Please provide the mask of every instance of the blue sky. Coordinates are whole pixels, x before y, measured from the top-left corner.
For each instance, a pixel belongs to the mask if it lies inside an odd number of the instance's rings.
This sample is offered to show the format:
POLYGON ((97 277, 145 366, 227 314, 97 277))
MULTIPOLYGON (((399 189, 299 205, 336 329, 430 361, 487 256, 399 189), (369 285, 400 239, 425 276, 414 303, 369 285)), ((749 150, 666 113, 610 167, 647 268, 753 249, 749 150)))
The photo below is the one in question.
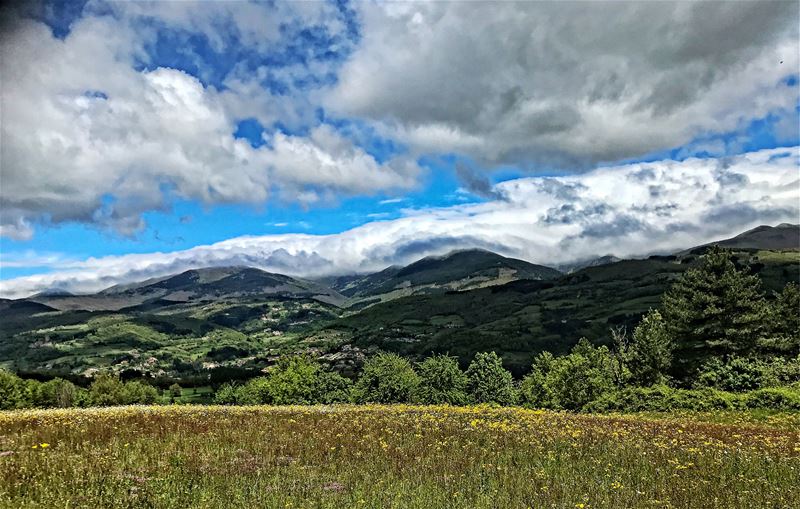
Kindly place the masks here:
MULTIPOLYGON (((790 3, 759 10, 756 4, 694 6, 690 17, 676 4, 643 7, 615 5, 587 13, 573 5, 530 5, 518 11, 481 5, 422 4, 390 5, 340 2, 300 4, 232 2, 134 4, 91 2, 49 2, 10 9, 6 28, 3 141, 3 234, 0 238, 0 280, 68 271, 70 262, 132 254, 175 252, 246 236, 282 235, 288 233, 334 235, 378 221, 402 220, 420 213, 482 204, 488 207, 504 199, 497 183, 531 179, 571 179, 579 185, 592 170, 642 162, 670 164, 696 158, 722 160, 762 150, 800 145, 798 85, 797 28, 787 21, 798 8, 790 3), (554 23, 587 31, 587 20, 613 15, 618 24, 616 32, 590 21, 596 48, 552 30, 554 23), (657 15, 663 30, 673 34, 670 44, 660 44, 639 31, 642 19, 657 15), (475 21, 492 17, 500 33, 484 30, 475 21), (729 28, 740 32, 735 42, 714 35, 729 28), (65 75, 54 66, 76 59, 65 75)), ((796 216, 796 209, 762 194, 759 207, 740 201, 735 205, 759 210, 726 227, 731 232, 757 221, 796 216)), ((598 225, 581 220, 554 240, 563 243, 598 225)), ((465 233, 455 245, 467 247, 475 240, 465 233)), ((597 217, 605 225, 619 217, 597 217)))

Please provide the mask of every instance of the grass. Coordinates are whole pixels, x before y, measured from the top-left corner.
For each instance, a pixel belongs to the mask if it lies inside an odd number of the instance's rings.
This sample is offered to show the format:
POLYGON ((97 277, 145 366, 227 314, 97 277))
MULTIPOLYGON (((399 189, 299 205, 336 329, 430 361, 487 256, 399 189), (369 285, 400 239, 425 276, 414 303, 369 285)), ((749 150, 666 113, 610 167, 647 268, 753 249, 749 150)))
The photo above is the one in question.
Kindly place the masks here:
POLYGON ((251 407, 169 406, 71 410, 37 410, 0 413, 0 507, 68 507, 249 508, 253 507, 488 508, 562 507, 567 508, 673 507, 778 508, 800 507, 800 420, 796 414, 709 414, 621 416, 593 416, 503 408, 474 407, 352 406, 326 407, 251 407))

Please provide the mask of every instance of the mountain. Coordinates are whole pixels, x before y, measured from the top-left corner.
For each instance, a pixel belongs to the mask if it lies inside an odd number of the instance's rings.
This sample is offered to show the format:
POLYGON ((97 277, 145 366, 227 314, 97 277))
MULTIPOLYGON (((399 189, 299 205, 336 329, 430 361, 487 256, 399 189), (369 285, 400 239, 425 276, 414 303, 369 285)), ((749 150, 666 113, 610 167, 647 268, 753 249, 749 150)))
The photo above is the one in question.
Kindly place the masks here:
POLYGON ((347 276, 334 279, 330 282, 333 289, 348 297, 357 305, 372 303, 417 294, 439 293, 456 290, 467 290, 502 284, 517 280, 549 280, 561 276, 560 271, 547 267, 533 264, 522 260, 506 257, 484 250, 473 249, 452 252, 444 256, 427 257, 403 267, 392 266, 382 271, 364 276, 347 276))
MULTIPOLYGON (((328 326, 331 330, 352 338, 352 343, 361 348, 377 348, 416 358, 436 353, 455 355, 465 364, 478 351, 493 350, 502 356, 506 367, 519 374, 528 369, 534 354, 543 351, 563 354, 583 336, 595 343, 608 342, 610 327, 624 326, 631 332, 647 309, 659 307, 663 294, 680 275, 699 261, 696 255, 672 255, 636 260, 624 260, 584 268, 556 279, 538 281, 520 280, 501 285, 467 291, 425 295, 415 295, 373 305, 357 313, 344 316, 328 326)), ((781 289, 787 282, 800 280, 800 251, 740 251, 736 252, 737 262, 759 276, 768 294, 781 289)))
MULTIPOLYGON (((705 247, 713 245, 718 245, 724 247, 738 249, 775 250, 800 249, 800 224, 795 224, 783 223, 775 226, 762 225, 742 233, 731 238, 713 242, 699 247, 705 247)), ((694 248, 687 251, 692 251, 698 248, 694 248)))
POLYGON ((314 299, 328 304, 341 305, 345 299, 335 291, 318 283, 247 267, 216 267, 191 270, 172 276, 112 287, 93 295, 38 295, 27 299, 61 310, 116 311, 134 306, 211 301, 230 299, 276 297, 314 299))
MULTIPOLYGON (((494 350, 504 358, 505 366, 519 374, 529 368, 533 356, 540 351, 565 352, 582 336, 596 343, 608 342, 609 327, 624 326, 631 330, 649 308, 659 306, 664 291, 686 270, 695 265, 707 245, 679 253, 633 260, 595 259, 564 275, 553 269, 479 250, 458 251, 441 257, 427 257, 404 267, 390 267, 374 274, 343 276, 314 282, 246 267, 207 268, 110 288, 93 295, 65 295, 55 291, 20 300, 0 299, 0 365, 14 370, 71 376, 102 369, 141 372, 159 376, 221 380, 257 375, 283 353, 306 352, 350 369, 368 352, 383 349, 418 359, 436 351, 455 355, 465 364, 478 351, 494 350)), ((734 250, 738 265, 759 276, 769 296, 790 281, 800 281, 800 250, 786 248, 797 236, 797 225, 758 228, 721 242, 734 250)))
POLYGON ((572 263, 559 265, 558 270, 564 273, 568 274, 587 267, 592 267, 604 265, 621 261, 622 259, 612 255, 606 255, 600 257, 588 259, 572 263))

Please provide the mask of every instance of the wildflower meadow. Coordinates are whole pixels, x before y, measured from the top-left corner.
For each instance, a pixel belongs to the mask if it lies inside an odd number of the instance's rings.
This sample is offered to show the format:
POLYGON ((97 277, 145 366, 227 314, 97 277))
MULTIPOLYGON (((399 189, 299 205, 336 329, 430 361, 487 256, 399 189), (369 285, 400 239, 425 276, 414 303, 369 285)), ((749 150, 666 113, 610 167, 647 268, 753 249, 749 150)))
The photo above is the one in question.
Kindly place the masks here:
POLYGON ((62 507, 69 508, 298 508, 305 507, 426 508, 713 508, 800 508, 800 416, 796 413, 760 415, 734 412, 706 414, 595 415, 484 406, 337 405, 333 406, 136 406, 82 409, 23 410, 0 413, 0 508, 62 507))

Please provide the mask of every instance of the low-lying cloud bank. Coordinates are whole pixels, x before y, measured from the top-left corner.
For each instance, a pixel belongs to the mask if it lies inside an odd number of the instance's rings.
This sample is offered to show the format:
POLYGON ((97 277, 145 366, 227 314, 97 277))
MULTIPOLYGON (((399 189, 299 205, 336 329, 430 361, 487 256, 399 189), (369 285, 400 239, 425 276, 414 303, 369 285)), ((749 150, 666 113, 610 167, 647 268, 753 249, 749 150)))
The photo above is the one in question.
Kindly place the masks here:
POLYGON ((797 222, 800 215, 800 146, 757 151, 726 159, 690 159, 683 161, 661 161, 603 168, 575 176, 523 178, 496 184, 491 193, 498 198, 483 203, 440 208, 406 210, 403 218, 369 223, 341 233, 329 235, 295 234, 241 237, 177 252, 113 256, 53 264, 58 269, 51 273, 21 277, 0 282, 0 296, 18 299, 53 287, 76 292, 94 292, 110 286, 207 266, 248 265, 275 272, 309 278, 329 275, 380 270, 391 264, 405 264, 419 258, 465 248, 483 248, 536 263, 555 265, 611 254, 626 257, 673 251, 736 234, 758 225, 797 222))

